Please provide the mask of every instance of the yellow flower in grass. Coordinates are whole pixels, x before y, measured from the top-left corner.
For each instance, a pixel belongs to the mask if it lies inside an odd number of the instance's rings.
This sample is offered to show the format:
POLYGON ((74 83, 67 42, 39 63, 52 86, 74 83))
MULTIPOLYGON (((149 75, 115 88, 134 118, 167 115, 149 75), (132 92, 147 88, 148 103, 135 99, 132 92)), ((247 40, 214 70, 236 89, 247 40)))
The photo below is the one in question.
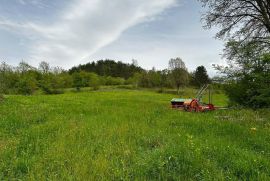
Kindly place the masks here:
POLYGON ((257 128, 253 127, 254 128, 250 128, 250 130, 255 132, 256 130, 257 132, 257 128))

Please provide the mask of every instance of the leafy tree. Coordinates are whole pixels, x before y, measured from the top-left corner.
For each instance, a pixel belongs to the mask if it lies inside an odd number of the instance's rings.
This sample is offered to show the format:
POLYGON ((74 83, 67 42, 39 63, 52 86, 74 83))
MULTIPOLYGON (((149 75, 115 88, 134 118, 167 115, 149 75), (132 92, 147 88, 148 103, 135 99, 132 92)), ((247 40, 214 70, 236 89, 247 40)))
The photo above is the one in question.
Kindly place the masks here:
POLYGON ((135 74, 127 80, 126 83, 127 84, 131 84, 136 88, 138 88, 141 78, 142 74, 141 76, 141 73, 135 72, 137 73, 133 73, 135 74))
POLYGON ((96 62, 90 62, 86 64, 77 66, 70 69, 69 72, 71 74, 77 71, 83 71, 96 73, 97 75, 106 77, 110 76, 111 77, 120 77, 126 79, 127 79, 133 76, 135 74, 134 73, 143 71, 143 69, 137 66, 137 62, 135 60, 131 62, 133 63, 131 64, 127 64, 120 61, 117 62, 113 60, 100 60, 96 62))
POLYGON ((181 58, 174 58, 176 59, 171 59, 169 62, 169 67, 171 78, 172 83, 176 86, 177 90, 178 95, 179 93, 180 87, 188 84, 189 75, 188 74, 187 69, 184 62, 183 62, 181 58))
POLYGON ((75 87, 77 91, 80 91, 81 87, 83 87, 83 78, 82 78, 80 73, 78 72, 76 72, 72 74, 73 80, 73 87, 75 87))
POLYGON ((73 84, 73 80, 71 75, 66 72, 63 71, 62 73, 58 74, 58 76, 57 76, 59 80, 60 86, 62 88, 71 88, 73 84))
POLYGON ((36 69, 24 61, 21 61, 18 66, 17 69, 21 74, 23 74, 31 70, 35 70, 36 69))
POLYGON ((206 68, 203 66, 198 66, 196 69, 195 74, 194 72, 194 77, 195 83, 197 86, 201 86, 210 82, 209 76, 208 76, 206 68))
POLYGON ((94 73, 89 73, 89 86, 93 87, 94 90, 98 90, 100 85, 100 80, 98 75, 94 73))
POLYGON ((125 81, 126 80, 120 77, 115 77, 107 76, 109 77, 105 77, 105 85, 123 85, 125 81))
POLYGON ((35 78, 35 73, 33 72, 25 72, 20 78, 16 85, 18 89, 18 93, 21 94, 26 95, 30 95, 34 93, 38 88, 37 84, 37 80, 35 78))
POLYGON ((243 43, 232 41, 227 44, 226 47, 224 56, 227 58, 227 66, 221 66, 217 65, 214 67, 227 76, 227 82, 226 91, 231 101, 238 104, 242 105, 256 108, 263 107, 270 107, 270 91, 269 87, 270 83, 270 54, 261 50, 259 42, 251 42, 243 44, 243 43))
POLYGON ((59 75, 51 73, 47 73, 42 75, 42 78, 39 85, 41 89, 42 89, 45 94, 58 94, 63 93, 63 88, 65 88, 64 83, 59 75))
POLYGON ((270 31, 270 1, 268 0, 214 0, 198 0, 202 2, 204 7, 207 7, 207 11, 203 17, 204 22, 206 28, 210 28, 213 26, 218 26, 222 28, 217 34, 218 38, 230 37, 238 39, 244 41, 253 41, 255 40, 269 45, 270 41, 269 37, 270 31))

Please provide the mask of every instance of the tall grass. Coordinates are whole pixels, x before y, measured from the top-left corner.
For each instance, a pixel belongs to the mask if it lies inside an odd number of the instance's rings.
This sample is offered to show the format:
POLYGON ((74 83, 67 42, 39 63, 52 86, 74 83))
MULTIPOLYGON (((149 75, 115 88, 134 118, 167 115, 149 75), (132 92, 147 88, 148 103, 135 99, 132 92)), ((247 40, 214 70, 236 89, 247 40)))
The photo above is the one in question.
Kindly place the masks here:
MULTIPOLYGON (((169 106, 169 100, 175 96, 168 94, 161 94, 145 91, 121 91, 92 92, 70 93, 59 95, 9 96, 0 105, 0 180, 135 180, 248 180, 270 180, 270 110, 255 111, 251 110, 222 110, 205 113, 191 113, 172 110, 169 106)), ((226 104, 226 98, 221 93, 214 96, 215 103, 221 106, 226 104)))

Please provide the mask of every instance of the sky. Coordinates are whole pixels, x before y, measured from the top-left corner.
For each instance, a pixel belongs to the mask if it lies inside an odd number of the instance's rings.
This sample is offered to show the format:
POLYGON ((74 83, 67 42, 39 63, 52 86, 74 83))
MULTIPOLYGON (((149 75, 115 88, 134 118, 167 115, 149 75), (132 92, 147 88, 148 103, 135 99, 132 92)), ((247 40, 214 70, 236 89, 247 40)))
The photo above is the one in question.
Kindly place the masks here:
POLYGON ((206 30, 202 28, 201 15, 204 10, 201 5, 197 0, 117 0, 110 1, 104 0, 0 0, 0 60, 12 65, 16 65, 23 60, 34 66, 38 66, 39 62, 44 61, 48 62, 53 66, 58 66, 68 69, 76 65, 98 60, 103 59, 112 59, 128 63, 131 63, 132 59, 136 59, 141 67, 148 69, 154 67, 157 69, 164 69, 168 67, 168 61, 172 58, 180 57, 186 64, 189 71, 194 71, 196 67, 201 65, 205 66, 211 76, 216 75, 212 65, 222 62, 221 55, 223 47, 223 42, 214 38, 215 34, 218 30, 206 30))

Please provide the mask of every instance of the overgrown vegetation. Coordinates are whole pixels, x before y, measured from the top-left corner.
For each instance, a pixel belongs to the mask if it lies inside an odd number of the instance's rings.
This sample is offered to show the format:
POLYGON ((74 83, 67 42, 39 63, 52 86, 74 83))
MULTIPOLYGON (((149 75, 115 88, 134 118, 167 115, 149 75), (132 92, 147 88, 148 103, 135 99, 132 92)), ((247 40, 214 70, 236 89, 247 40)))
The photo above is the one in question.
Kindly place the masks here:
POLYGON ((227 60, 228 66, 217 66, 216 68, 226 75, 226 83, 225 90, 231 101, 231 103, 243 105, 249 107, 257 108, 264 107, 270 107, 270 87, 269 89, 270 81, 270 54, 265 52, 261 50, 259 45, 255 42, 244 44, 238 42, 232 41, 227 44, 225 51, 225 55, 227 60))
MULTIPOLYGON (((31 95, 41 91, 46 94, 58 94, 63 93, 64 89, 69 88, 75 88, 78 92, 84 87, 91 87, 95 90, 98 90, 100 86, 121 85, 133 85, 133 88, 143 87, 146 88, 158 88, 162 91, 165 88, 172 88, 176 87, 178 88, 188 86, 189 79, 194 78, 188 72, 186 67, 181 68, 175 67, 170 67, 170 70, 166 69, 162 71, 153 69, 148 71, 138 67, 135 63, 131 64, 125 64, 121 62, 117 62, 110 60, 100 61, 94 64, 94 62, 76 67, 75 67, 68 71, 62 69, 58 67, 52 67, 46 62, 41 62, 37 68, 31 66, 25 62, 21 62, 17 67, 10 66, 4 62, 0 65, 0 73, 1 91, 6 94, 14 94, 31 95), (115 73, 119 71, 119 75, 115 73)), ((180 59, 184 65, 184 63, 180 58, 170 60, 175 60, 175 65, 180 59)))

